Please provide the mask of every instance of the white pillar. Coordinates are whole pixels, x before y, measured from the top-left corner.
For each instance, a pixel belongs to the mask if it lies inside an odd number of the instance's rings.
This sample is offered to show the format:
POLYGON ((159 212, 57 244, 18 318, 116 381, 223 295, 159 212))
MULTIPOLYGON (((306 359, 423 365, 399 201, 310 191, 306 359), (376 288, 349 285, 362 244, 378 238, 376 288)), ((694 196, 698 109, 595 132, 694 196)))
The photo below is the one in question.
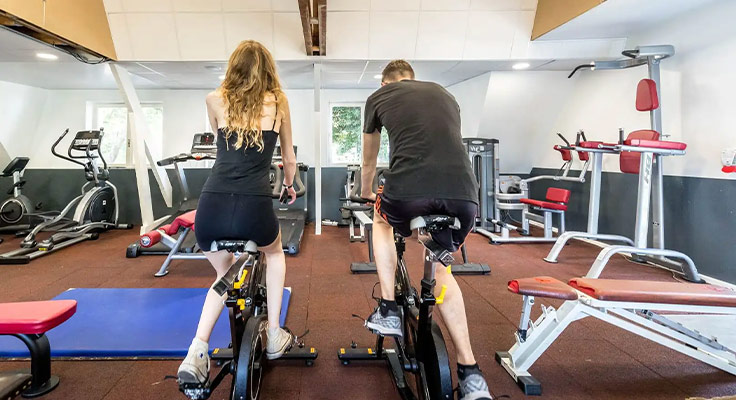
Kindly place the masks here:
POLYGON ((321 124, 321 65, 315 62, 314 67, 314 102, 313 125, 315 145, 315 213, 315 235, 321 235, 322 205, 322 163, 321 124))
POLYGON ((142 222, 141 233, 147 232, 154 228, 157 221, 154 220, 146 159, 151 167, 167 207, 172 207, 172 187, 164 168, 156 165, 146 144, 146 140, 149 136, 149 130, 145 120, 141 105, 128 71, 118 64, 111 63, 110 68, 128 109, 131 145, 135 170, 142 222))

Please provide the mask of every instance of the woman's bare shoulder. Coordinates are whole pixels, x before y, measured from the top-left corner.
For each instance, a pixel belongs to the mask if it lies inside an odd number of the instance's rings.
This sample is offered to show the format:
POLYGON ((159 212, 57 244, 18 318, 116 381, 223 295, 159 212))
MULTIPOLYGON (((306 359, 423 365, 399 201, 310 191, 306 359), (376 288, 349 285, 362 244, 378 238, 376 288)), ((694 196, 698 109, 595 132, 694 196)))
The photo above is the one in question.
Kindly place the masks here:
POLYGON ((209 105, 218 105, 222 104, 222 96, 219 90, 214 90, 206 95, 206 103, 209 105))

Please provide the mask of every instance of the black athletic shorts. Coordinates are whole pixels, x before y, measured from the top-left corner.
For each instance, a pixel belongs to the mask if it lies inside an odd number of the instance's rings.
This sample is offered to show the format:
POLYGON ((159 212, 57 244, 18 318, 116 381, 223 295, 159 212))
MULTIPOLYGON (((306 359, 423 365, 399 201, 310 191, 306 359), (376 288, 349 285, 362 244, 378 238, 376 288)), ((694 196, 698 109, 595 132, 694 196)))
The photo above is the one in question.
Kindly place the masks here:
POLYGON ((272 197, 266 196, 204 192, 199 199, 194 228, 197 243, 203 251, 210 251, 212 242, 225 239, 254 241, 258 246, 267 246, 275 241, 279 233, 279 223, 273 207, 272 197))
POLYGON ((445 215, 458 218, 462 227, 458 230, 449 229, 432 235, 433 240, 447 250, 454 252, 462 245, 474 225, 478 207, 474 202, 463 200, 437 199, 393 200, 386 196, 381 185, 379 188, 375 204, 375 211, 401 235, 405 237, 411 236, 410 222, 414 218, 429 215, 445 215))

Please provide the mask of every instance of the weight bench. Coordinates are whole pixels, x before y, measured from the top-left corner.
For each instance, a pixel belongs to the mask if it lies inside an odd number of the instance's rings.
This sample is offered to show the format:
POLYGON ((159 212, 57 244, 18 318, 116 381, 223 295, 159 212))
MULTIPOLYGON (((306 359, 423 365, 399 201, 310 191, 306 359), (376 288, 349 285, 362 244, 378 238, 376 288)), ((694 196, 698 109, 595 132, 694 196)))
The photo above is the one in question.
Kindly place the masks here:
POLYGON ((160 242, 171 249, 159 270, 153 275, 157 277, 161 277, 168 274, 168 268, 172 260, 187 259, 205 260, 206 258, 202 252, 198 251, 193 252, 181 251, 182 246, 189 234, 193 232, 196 210, 193 210, 177 216, 171 224, 162 226, 157 229, 142 235, 140 239, 140 245, 144 248, 148 248, 160 242), (177 234, 179 234, 177 238, 172 237, 177 234))
POLYGON ((496 361, 501 364, 527 395, 541 395, 541 384, 528 371, 533 364, 572 322, 588 317, 594 317, 732 374, 736 375, 736 352, 720 343, 715 337, 706 336, 695 330, 655 312, 709 314, 736 314, 736 292, 726 288, 707 284, 580 278, 573 278, 566 284, 554 278, 542 276, 512 280, 507 286, 510 291, 524 296, 521 319, 516 335, 516 344, 507 352, 496 352, 496 361), (559 308, 542 306, 542 315, 532 323, 530 316, 535 297, 540 297, 565 301, 559 308))
POLYGON ((31 374, 16 371, 0 373, 0 400, 11 399, 20 394, 25 398, 37 397, 50 392, 59 385, 59 377, 51 375, 50 345, 45 333, 66 321, 76 312, 77 302, 73 300, 53 300, 48 301, 0 303, 0 335, 12 335, 23 341, 30 351, 31 365, 31 374))

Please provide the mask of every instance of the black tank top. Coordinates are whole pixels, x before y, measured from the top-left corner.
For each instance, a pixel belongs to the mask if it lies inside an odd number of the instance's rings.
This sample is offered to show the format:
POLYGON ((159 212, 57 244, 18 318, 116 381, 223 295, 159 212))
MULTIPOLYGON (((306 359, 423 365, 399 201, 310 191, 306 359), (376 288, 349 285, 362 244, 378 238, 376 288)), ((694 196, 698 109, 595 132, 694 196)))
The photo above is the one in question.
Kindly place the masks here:
POLYGON ((259 152, 258 147, 236 148, 237 134, 231 134, 229 140, 225 138, 225 133, 222 128, 218 129, 217 148, 217 159, 201 192, 272 196, 272 190, 269 175, 273 154, 278 137, 278 133, 274 131, 276 120, 274 124, 271 130, 262 130, 263 144, 263 149, 259 152))

